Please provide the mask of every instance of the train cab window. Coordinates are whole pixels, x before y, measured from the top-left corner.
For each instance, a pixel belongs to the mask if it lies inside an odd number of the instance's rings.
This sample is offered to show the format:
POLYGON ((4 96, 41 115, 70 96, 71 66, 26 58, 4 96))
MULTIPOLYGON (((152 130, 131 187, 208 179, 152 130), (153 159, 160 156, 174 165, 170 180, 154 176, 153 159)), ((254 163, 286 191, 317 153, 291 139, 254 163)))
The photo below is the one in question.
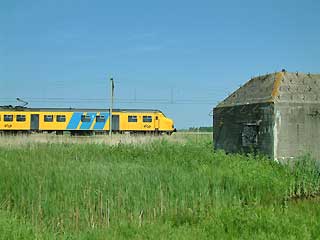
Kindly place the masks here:
POLYGON ((152 122, 152 116, 143 116, 143 122, 152 122))
POLYGON ((96 116, 96 122, 105 122, 105 116, 96 116))
POLYGON ((90 122, 91 121, 91 117, 88 115, 81 115, 81 121, 84 122, 90 122))
POLYGON ((16 117, 16 121, 19 122, 25 122, 26 120, 26 115, 17 115, 16 117))
POLYGON ((12 122, 13 120, 13 115, 4 115, 4 121, 7 122, 12 122))
POLYGON ((137 122, 137 116, 128 116, 128 122, 137 122))
POLYGON ((53 115, 44 115, 44 122, 53 122, 53 115))
POLYGON ((56 121, 59 122, 65 122, 66 120, 66 116, 64 115, 57 115, 56 117, 56 121))

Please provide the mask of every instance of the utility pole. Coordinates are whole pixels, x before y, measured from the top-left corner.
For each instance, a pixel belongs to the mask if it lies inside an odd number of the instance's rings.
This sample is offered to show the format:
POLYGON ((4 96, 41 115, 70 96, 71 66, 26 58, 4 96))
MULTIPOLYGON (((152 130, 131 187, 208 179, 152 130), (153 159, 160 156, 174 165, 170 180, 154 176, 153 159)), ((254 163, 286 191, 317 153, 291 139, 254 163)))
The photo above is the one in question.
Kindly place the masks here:
POLYGON ((173 88, 171 86, 171 101, 170 101, 172 105, 174 103, 173 96, 173 88))
POLYGON ((110 110, 109 115, 110 115, 109 118, 110 119, 109 122, 109 135, 112 136, 112 114, 113 106, 114 90, 114 82, 113 78, 110 78, 110 89, 111 87, 110 96, 110 107, 109 112, 110 110))

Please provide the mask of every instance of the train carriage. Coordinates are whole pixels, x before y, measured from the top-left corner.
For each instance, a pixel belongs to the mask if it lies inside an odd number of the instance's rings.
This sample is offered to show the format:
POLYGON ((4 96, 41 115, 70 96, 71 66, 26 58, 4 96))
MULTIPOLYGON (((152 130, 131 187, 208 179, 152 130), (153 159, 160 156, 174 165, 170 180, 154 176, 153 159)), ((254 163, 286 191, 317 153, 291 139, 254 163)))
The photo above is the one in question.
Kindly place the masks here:
MULTIPOLYGON (((47 132, 56 132, 56 134, 62 134, 67 131, 74 135, 88 135, 102 133, 108 133, 110 125, 110 113, 109 109, 85 109, 63 108, 30 108, 5 106, 0 108, 0 133, 10 133, 47 132)), ((112 132, 119 133, 148 133, 161 134, 163 133, 170 134, 175 131, 173 120, 166 117, 160 110, 144 109, 114 109, 112 112, 112 132)))

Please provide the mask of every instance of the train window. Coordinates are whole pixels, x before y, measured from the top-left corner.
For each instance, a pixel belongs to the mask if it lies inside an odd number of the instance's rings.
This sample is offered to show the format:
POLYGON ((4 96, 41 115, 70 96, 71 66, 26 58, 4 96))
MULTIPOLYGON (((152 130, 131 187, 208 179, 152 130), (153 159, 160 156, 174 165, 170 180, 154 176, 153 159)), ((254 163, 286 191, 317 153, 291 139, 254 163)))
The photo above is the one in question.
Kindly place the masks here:
POLYGON ((25 122, 26 120, 26 115, 17 115, 16 117, 16 121, 19 122, 25 122))
POLYGON ((157 117, 156 115, 155 120, 158 120, 158 116, 157 117))
POLYGON ((57 115, 56 117, 56 121, 59 122, 65 122, 66 120, 66 116, 64 115, 57 115))
POLYGON ((137 116, 128 116, 128 122, 137 122, 137 116))
POLYGON ((152 122, 152 116, 143 116, 143 122, 152 122))
POLYGON ((84 122, 90 122, 91 121, 91 117, 88 115, 81 115, 81 121, 84 122))
POLYGON ((4 115, 4 121, 8 122, 12 122, 13 120, 13 115, 4 115))
POLYGON ((53 122, 53 115, 44 115, 44 122, 53 122))
POLYGON ((96 122, 105 122, 105 116, 96 116, 96 122))

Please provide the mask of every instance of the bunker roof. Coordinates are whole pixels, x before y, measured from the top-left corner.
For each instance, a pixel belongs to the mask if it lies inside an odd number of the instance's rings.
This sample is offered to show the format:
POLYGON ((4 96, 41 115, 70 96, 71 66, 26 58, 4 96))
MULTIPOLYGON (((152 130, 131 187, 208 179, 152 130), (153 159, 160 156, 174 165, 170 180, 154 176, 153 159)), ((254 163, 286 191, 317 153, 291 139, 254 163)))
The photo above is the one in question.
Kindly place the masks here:
POLYGON ((281 102, 304 103, 320 103, 320 74, 315 74, 295 73, 283 71, 253 78, 244 85, 230 95, 224 100, 217 105, 217 108, 258 103, 272 103, 281 102))

